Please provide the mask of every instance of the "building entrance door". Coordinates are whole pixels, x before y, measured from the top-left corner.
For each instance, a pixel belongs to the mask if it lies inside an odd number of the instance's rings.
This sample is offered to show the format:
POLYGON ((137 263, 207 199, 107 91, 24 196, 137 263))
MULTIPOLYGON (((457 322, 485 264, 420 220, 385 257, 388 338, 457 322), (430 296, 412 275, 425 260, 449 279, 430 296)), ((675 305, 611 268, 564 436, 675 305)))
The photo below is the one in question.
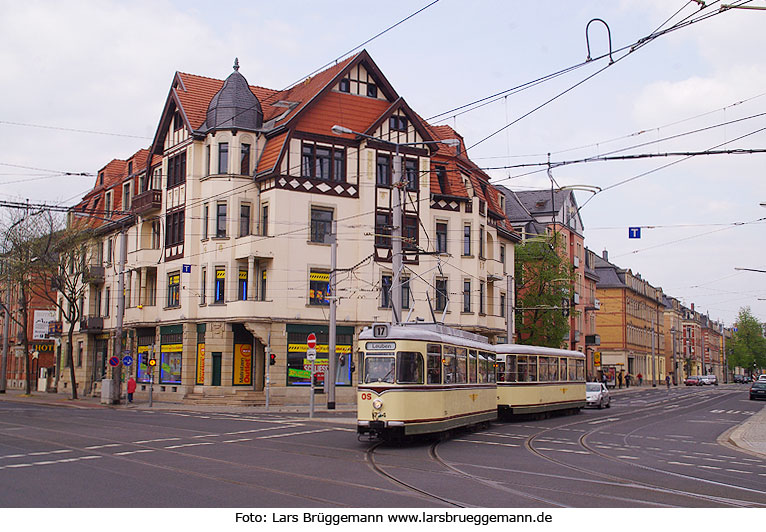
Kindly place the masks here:
POLYGON ((218 352, 214 352, 212 355, 212 386, 221 386, 221 373, 222 353, 218 352))

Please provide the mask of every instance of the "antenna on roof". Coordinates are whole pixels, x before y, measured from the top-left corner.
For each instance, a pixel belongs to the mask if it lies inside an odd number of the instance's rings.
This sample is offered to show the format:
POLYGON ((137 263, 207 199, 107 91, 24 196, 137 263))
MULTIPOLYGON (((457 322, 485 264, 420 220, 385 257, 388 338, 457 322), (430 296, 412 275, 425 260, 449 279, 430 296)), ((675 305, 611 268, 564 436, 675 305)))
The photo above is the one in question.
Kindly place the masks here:
POLYGON ((234 66, 233 64, 233 69, 236 71, 238 71, 240 67, 239 66, 238 58, 235 57, 234 66))

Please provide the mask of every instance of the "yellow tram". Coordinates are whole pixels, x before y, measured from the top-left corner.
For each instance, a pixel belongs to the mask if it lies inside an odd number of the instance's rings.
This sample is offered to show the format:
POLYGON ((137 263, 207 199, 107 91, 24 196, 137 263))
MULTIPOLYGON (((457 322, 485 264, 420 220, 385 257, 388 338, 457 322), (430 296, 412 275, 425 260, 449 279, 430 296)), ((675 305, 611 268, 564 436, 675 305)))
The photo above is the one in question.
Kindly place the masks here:
POLYGON ((555 411, 577 412, 586 405, 585 392, 585 356, 582 352, 516 344, 499 344, 493 346, 496 356, 497 380, 497 406, 499 416, 527 414, 545 414, 555 411))
POLYGON ((482 336, 436 324, 408 323, 399 325, 376 324, 364 329, 359 336, 359 380, 357 394, 357 433, 386 438, 445 431, 455 428, 486 423, 497 418, 494 347, 482 336))

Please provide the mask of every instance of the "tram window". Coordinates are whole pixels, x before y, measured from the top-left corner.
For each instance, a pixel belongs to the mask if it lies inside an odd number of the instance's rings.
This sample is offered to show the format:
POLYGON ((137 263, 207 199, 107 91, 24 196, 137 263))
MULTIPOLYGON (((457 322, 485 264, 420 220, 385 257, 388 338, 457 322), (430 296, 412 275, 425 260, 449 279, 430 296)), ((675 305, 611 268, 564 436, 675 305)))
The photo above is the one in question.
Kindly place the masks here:
POLYGON ((423 358, 422 353, 416 352, 397 352, 397 382, 404 384, 423 384, 423 358))
POLYGON ((580 381, 585 381, 584 360, 579 359, 577 360, 576 361, 576 368, 577 380, 580 381))
POLYGON ((560 358, 560 378, 563 382, 564 381, 568 380, 567 359, 565 358, 560 358))
POLYGON ((467 383, 467 350, 464 348, 457 348, 457 370, 456 383, 467 383))
POLYGON ((575 362, 577 362, 573 359, 568 359, 568 371, 569 381, 576 381, 577 379, 576 366, 575 362))
POLYGON ((539 381, 550 381, 549 368, 549 357, 540 356, 538 360, 539 360, 539 381))
POLYGON ((496 383, 496 374, 495 370, 496 364, 495 365, 496 360, 495 355, 491 353, 484 353, 487 358, 488 369, 487 374, 487 383, 496 383))
POLYGON ((504 382, 505 378, 505 363, 503 362, 497 362, 496 365, 496 381, 499 382, 504 382))
POLYGON ((517 362, 517 355, 508 355, 507 358, 505 377, 506 382, 517 382, 518 375, 517 362))
POLYGON ((384 353, 376 353, 376 356, 368 356, 365 361, 365 372, 364 382, 367 383, 379 382, 394 383, 394 374, 395 360, 392 353, 386 353, 387 356, 379 356, 384 353))
MULTIPOLYGON (((357 367, 360 368, 364 368, 364 352, 362 351, 358 351, 358 360, 357 367)), ((360 370, 357 375, 358 383, 361 384, 364 382, 364 374, 366 373, 360 370)))
POLYGON ((537 370, 537 356, 518 355, 518 382, 536 382, 538 373, 537 370))
POLYGON ((427 344, 427 384, 441 384, 442 361, 441 358, 441 346, 437 344, 427 344))
POLYGON ((455 355, 455 347, 451 346, 444 346, 444 384, 453 384, 456 382, 457 370, 457 359, 455 355))
MULTIPOLYGON (((469 382, 473 383, 477 383, 477 352, 474 350, 469 350, 468 361, 468 372, 469 382)), ((482 379, 481 370, 482 369, 478 368, 478 382, 484 382, 484 379, 482 379)))
POLYGON ((489 375, 488 357, 486 352, 479 352, 479 383, 485 383, 490 382, 489 375))

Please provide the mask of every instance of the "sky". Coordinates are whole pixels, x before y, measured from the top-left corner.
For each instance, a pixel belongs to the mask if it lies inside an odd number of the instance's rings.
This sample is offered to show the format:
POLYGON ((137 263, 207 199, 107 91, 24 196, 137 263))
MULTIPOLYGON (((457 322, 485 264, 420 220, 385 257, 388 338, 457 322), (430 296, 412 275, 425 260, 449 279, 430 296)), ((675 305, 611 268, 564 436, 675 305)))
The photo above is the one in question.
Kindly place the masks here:
MULTIPOLYGON (((364 46, 392 85, 416 112, 434 124, 448 124, 464 136, 470 157, 498 183, 519 191, 557 186, 574 188, 585 228, 585 245, 600 255, 606 248, 611 262, 640 275, 667 294, 725 324, 733 324, 741 308, 748 306, 759 320, 766 321, 766 274, 734 268, 766 269, 766 154, 752 153, 641 158, 558 165, 591 157, 763 149, 766 144, 766 93, 766 11, 735 9, 719 12, 720 3, 673 0, 536 1, 494 0, 408 0, 360 4, 346 0, 265 2, 261 1, 0 1, 0 200, 73 206, 93 185, 96 172, 114 158, 124 159, 151 143, 175 71, 223 79, 230 74, 236 56, 249 83, 279 90, 293 84, 423 7, 430 6, 364 46), (452 110, 501 92, 481 108, 452 110), (654 33, 684 21, 699 20, 661 35, 654 33), (641 239, 629 239, 629 227, 641 227, 641 239), (545 166, 523 166, 551 161, 550 177, 545 166)), ((766 7, 766 0, 753 0, 746 5, 766 7)))

